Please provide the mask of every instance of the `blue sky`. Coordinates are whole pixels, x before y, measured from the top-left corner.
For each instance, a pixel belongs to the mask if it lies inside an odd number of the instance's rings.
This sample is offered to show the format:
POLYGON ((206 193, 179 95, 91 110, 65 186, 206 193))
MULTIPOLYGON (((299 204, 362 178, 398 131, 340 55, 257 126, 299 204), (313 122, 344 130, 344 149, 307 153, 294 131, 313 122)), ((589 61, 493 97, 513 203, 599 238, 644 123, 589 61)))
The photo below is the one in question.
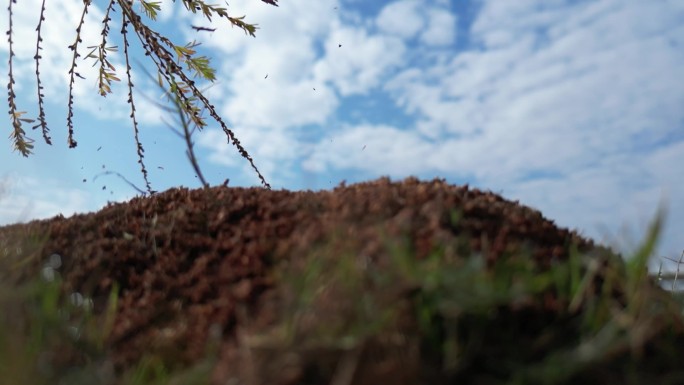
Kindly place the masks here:
MULTIPOLYGON (((684 4, 678 0, 510 0, 409 0, 387 1, 335 0, 281 0, 278 9, 255 0, 232 0, 227 10, 234 16, 248 15, 246 20, 260 25, 255 39, 215 18, 213 33, 195 32, 189 25, 210 26, 205 20, 187 14, 182 4, 164 0, 162 15, 153 27, 181 44, 198 39, 203 53, 213 58, 218 80, 205 91, 274 189, 329 189, 346 180, 348 184, 389 175, 394 180, 413 175, 425 180, 436 177, 493 191, 542 211, 546 217, 606 243, 635 244, 660 203, 666 204, 668 215, 660 253, 676 259, 684 247, 684 4)), ((75 136, 79 147, 67 149, 66 108, 70 46, 82 7, 82 0, 50 1, 45 25, 41 71, 47 102, 47 116, 54 144, 48 147, 37 130, 28 134, 36 141, 35 154, 25 159, 11 149, 8 118, 0 156, 0 176, 5 182, 0 206, 0 224, 97 210, 110 201, 125 201, 139 194, 118 177, 101 173, 115 170, 143 189, 124 88, 118 85, 106 99, 97 95, 96 76, 90 61, 79 61, 79 70, 87 79, 76 82, 75 136)), ((184 143, 162 122, 173 118, 154 105, 162 94, 137 65, 133 70, 139 121, 151 186, 159 192, 175 186, 200 187, 184 154, 184 143)), ((195 139, 200 165, 209 182, 215 186, 230 177, 230 186, 256 186, 260 183, 249 165, 226 140, 224 135, 212 121, 195 139)), ((38 0, 26 0, 14 5, 18 107, 37 117, 34 57, 38 0)), ((80 51, 98 43, 103 1, 95 1, 89 12, 80 51)), ((2 41, 0 70, 7 75, 8 43, 2 41)), ((109 38, 119 47, 119 13, 109 38)), ((121 54, 109 56, 118 71, 124 70, 121 54)), ((7 30, 7 17, 2 17, 0 27, 7 30)))

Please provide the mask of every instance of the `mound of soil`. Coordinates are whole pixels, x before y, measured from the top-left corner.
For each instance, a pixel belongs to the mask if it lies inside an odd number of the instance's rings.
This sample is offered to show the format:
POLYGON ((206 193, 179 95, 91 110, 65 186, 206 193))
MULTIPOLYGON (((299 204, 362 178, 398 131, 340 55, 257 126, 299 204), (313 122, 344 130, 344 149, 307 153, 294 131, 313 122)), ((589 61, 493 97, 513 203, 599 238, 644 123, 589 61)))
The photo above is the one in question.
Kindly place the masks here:
MULTIPOLYGON (((215 383, 225 383, 237 366, 236 350, 241 342, 235 332, 241 328, 267 324, 274 318, 268 305, 276 285, 273 269, 284 261, 301 258, 335 233, 359 254, 372 261, 379 260, 388 252, 382 245, 387 236, 407 239, 415 258, 424 259, 441 244, 459 239, 468 250, 481 254, 489 265, 517 251, 528 251, 542 270, 554 261, 566 259, 571 245, 576 245, 581 252, 597 248, 592 241, 566 229, 559 228, 537 211, 489 192, 447 184, 443 179, 423 183, 413 177, 393 183, 387 177, 375 181, 347 186, 342 184, 331 191, 311 192, 274 191, 261 188, 216 187, 204 189, 175 188, 149 197, 139 197, 125 203, 110 204, 99 212, 12 225, 0 229, 2 243, 31 234, 48 236, 33 259, 12 278, 20 282, 36 275, 51 254, 61 255, 62 265, 59 270, 69 290, 89 294, 93 299, 96 312, 102 312, 111 289, 116 282, 119 288, 118 308, 113 329, 107 343, 111 359, 117 369, 126 368, 151 350, 166 354, 171 351, 186 364, 202 358, 211 333, 220 335, 219 357, 214 370, 215 383), (241 325, 240 309, 248 309, 250 325, 241 325)), ((281 383, 302 383, 300 370, 288 378, 275 379, 281 383)))

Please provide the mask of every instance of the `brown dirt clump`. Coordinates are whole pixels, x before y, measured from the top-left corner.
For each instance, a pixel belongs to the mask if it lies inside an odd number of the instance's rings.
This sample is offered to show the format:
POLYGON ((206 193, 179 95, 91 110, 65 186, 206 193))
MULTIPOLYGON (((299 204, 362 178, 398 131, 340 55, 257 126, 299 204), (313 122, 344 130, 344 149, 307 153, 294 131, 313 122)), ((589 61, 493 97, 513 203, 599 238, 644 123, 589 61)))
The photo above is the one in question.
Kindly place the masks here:
POLYGON ((387 237, 406 237, 416 259, 426 258, 438 245, 460 239, 465 249, 482 254, 489 265, 517 251, 528 251, 542 270, 554 261, 567 259, 570 246, 574 244, 582 251, 595 249, 593 242, 571 231, 557 227, 539 212, 490 192, 450 185, 443 180, 424 182, 411 178, 396 183, 383 179, 347 186, 343 183, 332 191, 310 192, 273 191, 260 188, 240 188, 218 187, 199 189, 174 188, 150 197, 139 197, 124 203, 111 204, 98 212, 0 227, 0 241, 30 234, 48 235, 35 258, 12 278, 22 280, 37 275, 44 261, 53 253, 61 255, 63 264, 59 269, 69 290, 89 293, 94 300, 96 313, 104 308, 106 299, 115 282, 119 284, 119 301, 114 326, 107 342, 115 367, 123 368, 140 359, 144 352, 174 353, 184 363, 191 363, 203 356, 211 330, 220 332, 222 348, 214 379, 225 380, 239 343, 236 332, 241 326, 240 309, 246 309, 253 324, 268 323, 268 299, 273 300, 273 290, 276 284, 272 270, 279 262, 300 258, 342 228, 346 229, 340 236, 370 260, 380 260, 387 251, 382 244, 387 237))

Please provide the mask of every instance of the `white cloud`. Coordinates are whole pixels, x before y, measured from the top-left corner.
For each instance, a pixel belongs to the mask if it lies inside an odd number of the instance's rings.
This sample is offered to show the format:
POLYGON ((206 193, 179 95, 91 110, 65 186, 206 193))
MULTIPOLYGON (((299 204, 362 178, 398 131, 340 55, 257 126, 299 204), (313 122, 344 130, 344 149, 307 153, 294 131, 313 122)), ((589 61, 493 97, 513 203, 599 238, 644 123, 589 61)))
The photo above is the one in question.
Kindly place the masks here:
POLYGON ((509 185, 504 188, 504 196, 513 199, 517 199, 527 205, 541 209, 545 216, 554 220, 560 226, 580 229, 583 234, 627 252, 632 251, 646 232, 648 224, 653 220, 659 206, 663 204, 670 214, 666 216, 665 229, 660 238, 665 241, 661 248, 662 255, 675 255, 682 247, 676 230, 684 227, 684 221, 670 213, 682 212, 683 206, 672 197, 684 193, 682 186, 668 185, 648 168, 649 160, 659 155, 645 157, 623 154, 604 159, 592 168, 586 168, 553 177, 532 179, 509 185))
POLYGON ((374 174, 379 175, 389 174, 406 176, 424 171, 425 167, 424 159, 430 156, 432 149, 430 144, 422 140, 419 134, 413 131, 401 130, 394 127, 383 125, 360 125, 351 127, 345 127, 340 132, 329 135, 319 142, 310 155, 302 163, 304 168, 311 171, 320 172, 330 168, 367 170, 370 165, 374 174))
MULTIPOLYGON (((246 15, 246 22, 258 24, 257 37, 246 36, 242 31, 229 27, 223 21, 216 24, 217 32, 202 36, 206 47, 215 49, 213 57, 219 60, 218 85, 213 92, 214 100, 222 99, 222 106, 218 106, 219 112, 237 126, 264 127, 282 127, 323 123, 337 105, 337 99, 330 88, 314 75, 314 66, 316 62, 316 44, 328 32, 331 20, 335 17, 334 2, 329 3, 298 1, 288 1, 277 8, 259 2, 241 0, 232 3, 228 10, 232 17, 246 15)), ((201 16, 195 16, 192 24, 205 25, 201 16)), ((196 35, 188 30, 188 37, 196 35)))
POLYGON ((443 2, 428 5, 416 0, 400 0, 388 4, 381 11, 375 21, 379 30, 386 34, 393 35, 405 40, 409 40, 420 35, 420 41, 428 46, 440 46, 452 44, 455 38, 456 18, 446 7, 440 7, 439 4, 444 4, 449 2, 443 2))
MULTIPOLYGON (((296 0, 279 3, 279 7, 274 7, 259 1, 241 0, 231 1, 228 12, 231 17, 238 17, 245 16, 244 22, 258 25, 256 32, 256 38, 247 35, 235 27, 231 27, 226 20, 216 20, 212 26, 217 28, 216 32, 209 34, 201 34, 202 40, 208 47, 216 49, 226 53, 239 55, 256 45, 262 45, 266 47, 277 47, 283 45, 299 45, 308 46, 314 40, 325 34, 329 27, 329 23, 336 15, 334 8, 338 1, 322 2, 309 2, 296 0)), ((193 25, 207 25, 208 23, 200 14, 192 17, 193 25)), ((186 36, 195 37, 196 33, 190 31, 188 26, 186 36)), ((235 59, 230 56, 225 59, 235 59)))
POLYGON ((389 34, 393 34, 404 39, 409 39, 413 37, 425 27, 425 21, 418 9, 423 6, 416 0, 399 0, 391 3, 385 6, 377 17, 376 23, 379 29, 384 32, 389 34))
MULTIPOLYGON (((340 96, 366 93, 379 85, 392 69, 404 61, 404 45, 398 38, 370 32, 363 27, 342 24, 340 14, 334 9, 336 4, 312 3, 305 1, 293 0, 274 10, 254 2, 236 2, 235 8, 246 14, 249 21, 261 24, 255 40, 247 41, 232 30, 231 39, 219 38, 218 31, 206 42, 209 46, 226 53, 219 74, 220 84, 210 91, 213 100, 223 100, 223 105, 219 107, 220 114, 226 118, 229 125, 237 127, 236 135, 258 162, 258 166, 265 175, 275 174, 276 166, 282 170, 283 162, 293 162, 296 157, 306 154, 308 145, 299 142, 305 135, 301 127, 315 124, 325 127, 338 106, 340 96)), ((211 151, 210 160, 217 164, 236 165, 236 154, 234 148, 224 145, 225 140, 216 140, 224 133, 213 131, 204 135, 198 143, 211 151)), ((284 177, 279 170, 278 177, 284 177)))
MULTIPOLYGON (((175 18, 177 13, 175 11, 180 4, 171 3, 167 2, 159 2, 160 11, 158 13, 157 20, 161 22, 167 22, 175 18)), ((182 9, 185 11, 185 8, 182 9)))
MULTIPOLYGON (((295 176, 292 170, 296 159, 302 156, 306 147, 298 139, 297 134, 278 129, 247 127, 230 127, 242 145, 253 159, 256 166, 267 181, 274 187, 285 184, 295 176)), ((249 175, 249 184, 261 184, 248 161, 241 156, 237 149, 232 143, 228 144, 227 135, 220 129, 205 129, 197 135, 197 144, 209 151, 209 161, 217 165, 224 167, 236 168, 242 171, 241 175, 249 175)))
POLYGON ((67 217, 76 213, 80 213, 93 209, 91 200, 88 193, 83 190, 63 187, 60 183, 55 180, 42 181, 27 177, 20 177, 15 175, 3 181, 4 187, 0 196, 0 225, 15 223, 36 219, 45 219, 61 214, 67 217))
POLYGON ((379 85, 388 72, 401 65, 405 60, 406 47, 399 39, 389 36, 370 34, 362 28, 340 26, 332 30, 325 44, 326 50, 326 56, 315 65, 314 72, 317 79, 330 82, 337 88, 342 96, 348 96, 354 94, 364 94, 379 85))
POLYGON ((315 123, 322 124, 337 105, 337 99, 330 88, 315 80, 312 74, 313 50, 294 45, 286 45, 268 51, 260 47, 251 48, 247 51, 242 65, 232 71, 233 78, 225 84, 227 94, 233 96, 225 101, 225 106, 222 110, 231 121, 241 125, 254 125, 262 127, 276 126, 284 127, 315 123))
MULTIPOLYGON (((668 39, 676 38, 677 32, 651 35, 652 29, 636 27, 639 23, 638 12, 629 12, 618 6, 615 11, 623 18, 617 19, 608 17, 594 20, 591 24, 581 24, 576 20, 584 20, 584 14, 566 7, 567 16, 557 9, 558 16, 526 17, 519 2, 517 6, 493 13, 502 19, 489 20, 492 25, 508 25, 509 18, 534 20, 515 32, 517 39, 491 50, 474 51, 456 56, 451 62, 420 71, 409 69, 387 84, 399 104, 410 113, 417 113, 424 118, 423 126, 437 132, 451 133, 460 139, 462 149, 472 161, 462 167, 471 170, 485 181, 516 181, 529 167, 565 171, 587 166, 606 154, 630 150, 634 146, 643 146, 646 142, 656 143, 674 131, 681 120, 681 106, 684 101, 684 92, 670 79, 684 76, 681 63, 684 58, 680 52, 668 46, 668 39), (573 26, 566 35, 559 35, 540 44, 537 32, 544 20, 561 20, 573 26), (614 24, 635 26, 633 30, 620 28, 620 33, 602 33, 614 24), (645 36, 633 31, 650 31, 645 36), (635 135, 644 137, 635 142, 635 135)), ((444 168, 461 168, 450 163, 450 158, 445 158, 444 168)))
MULTIPOLYGON (((273 186, 286 181, 294 175, 289 170, 297 157, 301 156, 304 150, 295 133, 276 128, 267 129, 263 128, 259 129, 254 127, 230 127, 236 137, 252 158, 261 173, 273 186)), ((206 148, 210 151, 209 159, 212 163, 223 166, 239 168, 246 174, 256 178, 254 171, 248 161, 242 157, 234 145, 228 143, 226 134, 221 129, 206 129, 197 135, 197 145, 206 148)))
POLYGON ((421 41, 430 46, 443 46, 452 44, 455 40, 456 36, 456 17, 445 9, 436 8, 432 8, 427 11, 428 22, 427 20, 427 29, 421 34, 421 41))

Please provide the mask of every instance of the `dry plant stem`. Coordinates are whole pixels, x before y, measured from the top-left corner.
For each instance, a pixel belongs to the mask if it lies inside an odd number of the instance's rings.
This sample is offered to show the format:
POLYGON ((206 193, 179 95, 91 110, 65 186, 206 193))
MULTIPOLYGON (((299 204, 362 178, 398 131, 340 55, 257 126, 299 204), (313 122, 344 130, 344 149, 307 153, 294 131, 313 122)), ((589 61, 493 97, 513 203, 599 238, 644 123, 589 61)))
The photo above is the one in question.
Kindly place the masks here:
POLYGON ((91 4, 92 0, 84 0, 84 6, 78 26, 76 30, 76 37, 74 43, 67 47, 74 52, 73 53, 71 67, 69 70, 70 79, 69 83, 68 106, 67 127, 68 125, 68 136, 67 140, 69 148, 74 148, 77 146, 77 142, 73 138, 73 107, 74 101, 73 92, 73 88, 76 76, 82 79, 86 79, 76 71, 77 63, 76 64, 77 58, 81 56, 78 52, 78 44, 82 42, 80 34, 82 28, 85 20, 85 16, 88 12, 88 6, 91 4))
POLYGON ((676 284, 679 277, 680 270, 680 266, 684 263, 684 249, 679 259, 677 260, 667 257, 661 257, 673 262, 677 264, 677 268, 675 272, 666 274, 659 273, 657 277, 661 280, 672 280, 671 291, 675 292, 676 288, 676 284))
MULTIPOLYGON (((180 102, 181 107, 191 121, 200 129, 207 125, 200 115, 199 102, 221 126, 227 137, 228 143, 232 141, 241 156, 248 160, 264 186, 270 189, 269 185, 254 163, 251 157, 217 113, 215 108, 198 89, 182 67, 209 81, 215 81, 215 70, 211 67, 209 58, 197 55, 193 48, 200 44, 193 42, 184 46, 176 45, 169 39, 148 27, 133 9, 134 0, 109 0, 103 24, 101 43, 86 57, 95 59, 100 63, 98 81, 99 93, 103 96, 111 92, 111 82, 120 80, 116 75, 116 69, 107 59, 107 51, 116 51, 116 47, 106 47, 109 30, 110 15, 116 5, 121 9, 124 25, 121 31, 125 46, 126 72, 128 83, 128 102, 131 106, 131 118, 133 122, 138 158, 147 187, 148 192, 152 193, 143 159, 144 149, 139 139, 138 124, 135 117, 135 109, 132 92, 133 86, 128 48, 128 39, 125 25, 132 24, 145 52, 157 67, 158 73, 164 79, 180 102)), ((33 140, 27 137, 22 127, 23 122, 33 123, 35 119, 21 118, 26 112, 17 110, 13 61, 14 54, 13 27, 13 8, 17 0, 8 0, 9 27, 7 32, 9 47, 9 71, 8 96, 9 114, 12 121, 12 131, 10 136, 14 143, 14 148, 24 156, 30 155, 33 147, 33 140)), ((83 0, 83 6, 73 43, 67 47, 72 51, 71 66, 68 72, 69 78, 67 126, 68 130, 67 143, 70 149, 76 147, 78 142, 74 139, 74 85, 77 77, 85 79, 77 70, 77 61, 80 56, 78 49, 82 41, 81 31, 92 0, 83 0)), ((243 21, 244 17, 231 17, 225 7, 206 4, 204 0, 182 0, 183 6, 195 15, 199 11, 211 22, 213 16, 220 16, 253 37, 257 26, 243 21)), ((35 129, 41 127, 44 140, 48 144, 52 144, 45 116, 43 87, 40 77, 41 41, 42 23, 45 19, 45 0, 42 0, 39 21, 36 29, 37 33, 36 50, 33 58, 36 64, 37 89, 39 110, 38 124, 31 128, 35 129)), ((160 7, 160 1, 139 0, 139 4, 148 18, 155 20, 160 7)), ((277 0, 260 0, 265 3, 277 6, 277 0)), ((193 166, 197 170, 197 162, 192 159, 193 166)), ((190 152, 189 157, 195 158, 190 152)))
POLYGON ((204 188, 210 187, 206 181, 200 168, 195 155, 194 150, 194 144, 191 137, 192 133, 188 127, 188 123, 182 110, 180 107, 178 99, 177 98, 175 102, 178 109, 178 113, 181 120, 181 124, 183 128, 184 133, 183 137, 184 137, 187 149, 186 154, 192 166, 204 188))
POLYGON ((42 91, 44 88, 40 79, 40 74, 39 70, 41 57, 40 52, 43 48, 39 45, 43 40, 41 36, 42 22, 45 21, 45 0, 42 1, 40 16, 38 25, 36 29, 37 33, 36 52, 34 57, 36 65, 36 69, 35 71, 37 82, 37 91, 39 110, 39 116, 38 118, 39 124, 33 127, 34 128, 41 127, 42 132, 45 142, 50 145, 52 144, 50 136, 48 135, 49 131, 45 117, 44 104, 44 95, 42 91))
POLYGON ((13 57, 14 57, 12 33, 13 27, 13 17, 12 5, 16 3, 16 0, 10 0, 8 5, 9 23, 9 28, 7 32, 9 45, 8 73, 9 81, 7 86, 8 90, 9 113, 12 120, 13 131, 10 137, 13 137, 15 144, 15 149, 19 151, 23 156, 27 157, 31 152, 33 140, 26 137, 22 125, 22 121, 29 122, 33 120, 20 118, 25 112, 18 111, 15 102, 16 95, 14 91, 14 86, 15 82, 13 74, 13 57))
MULTIPOLYGON (((103 97, 112 92, 110 86, 112 80, 120 80, 114 76, 114 67, 107 59, 107 51, 109 50, 116 51, 115 47, 108 48, 106 45, 107 41, 107 37, 110 29, 109 24, 111 20, 110 13, 112 10, 115 3, 114 0, 110 0, 109 6, 107 8, 105 16, 102 22, 103 25, 101 45, 87 48, 93 48, 93 52, 98 49, 98 57, 94 56, 92 52, 86 57, 96 57, 100 64, 98 78, 99 94, 103 97)), ((122 35, 126 32, 122 29, 122 35)))
POLYGON ((232 132, 217 113, 215 108, 197 88, 194 83, 183 71, 181 67, 176 64, 172 54, 161 45, 160 41, 169 46, 174 46, 171 42, 142 23, 140 16, 136 14, 126 2, 119 1, 122 10, 133 25, 136 33, 141 42, 146 53, 156 65, 159 73, 171 87, 171 91, 180 99, 183 109, 199 128, 207 125, 199 115, 199 109, 193 105, 191 97, 186 95, 186 90, 199 99, 215 121, 219 123, 228 138, 228 143, 233 142, 243 158, 247 159, 264 186, 270 190, 270 186, 254 163, 253 159, 240 143, 232 132), (181 78, 182 84, 177 83, 175 76, 181 78), (152 56, 156 56, 160 61, 155 60, 152 56))
MULTIPOLYGON (((152 101, 150 97, 146 98, 159 107, 159 108, 168 112, 175 112, 178 116, 179 123, 183 128, 184 133, 181 133, 173 127, 173 125, 162 119, 167 126, 186 143, 186 154, 196 174, 204 188, 209 188, 210 186, 204 177, 194 152, 194 143, 191 138, 197 125, 191 131, 189 128, 189 123, 185 116, 184 111, 178 97, 174 93, 173 97, 171 91, 165 89, 160 81, 159 86, 167 98, 173 98, 172 100, 175 108, 170 108, 155 101, 152 101)), ((143 68, 149 78, 153 78, 152 75, 143 68)))
POLYGON ((113 171, 106 171, 96 175, 93 179, 93 181, 97 180, 98 177, 104 175, 116 175, 119 177, 130 186, 140 193, 140 194, 144 195, 147 193, 138 187, 127 179, 121 174, 119 172, 113 171))
POLYGON ((679 260, 677 263, 677 269, 673 279, 672 288, 671 288, 674 293, 676 285, 680 269, 680 267, 684 260, 684 250, 683 250, 679 260))
POLYGON ((127 101, 131 107, 131 112, 130 116, 133 122, 134 134, 134 139, 136 143, 136 147, 138 156, 138 162, 141 167, 141 171, 143 175, 148 193, 152 196, 153 192, 148 179, 148 173, 144 163, 144 149, 139 139, 139 130, 135 114, 136 109, 134 104, 133 93, 133 84, 131 78, 131 68, 128 50, 129 45, 127 37, 127 30, 126 28, 129 22, 125 14, 122 14, 122 27, 121 31, 124 41, 124 52, 126 63, 126 71, 129 97, 127 101))

